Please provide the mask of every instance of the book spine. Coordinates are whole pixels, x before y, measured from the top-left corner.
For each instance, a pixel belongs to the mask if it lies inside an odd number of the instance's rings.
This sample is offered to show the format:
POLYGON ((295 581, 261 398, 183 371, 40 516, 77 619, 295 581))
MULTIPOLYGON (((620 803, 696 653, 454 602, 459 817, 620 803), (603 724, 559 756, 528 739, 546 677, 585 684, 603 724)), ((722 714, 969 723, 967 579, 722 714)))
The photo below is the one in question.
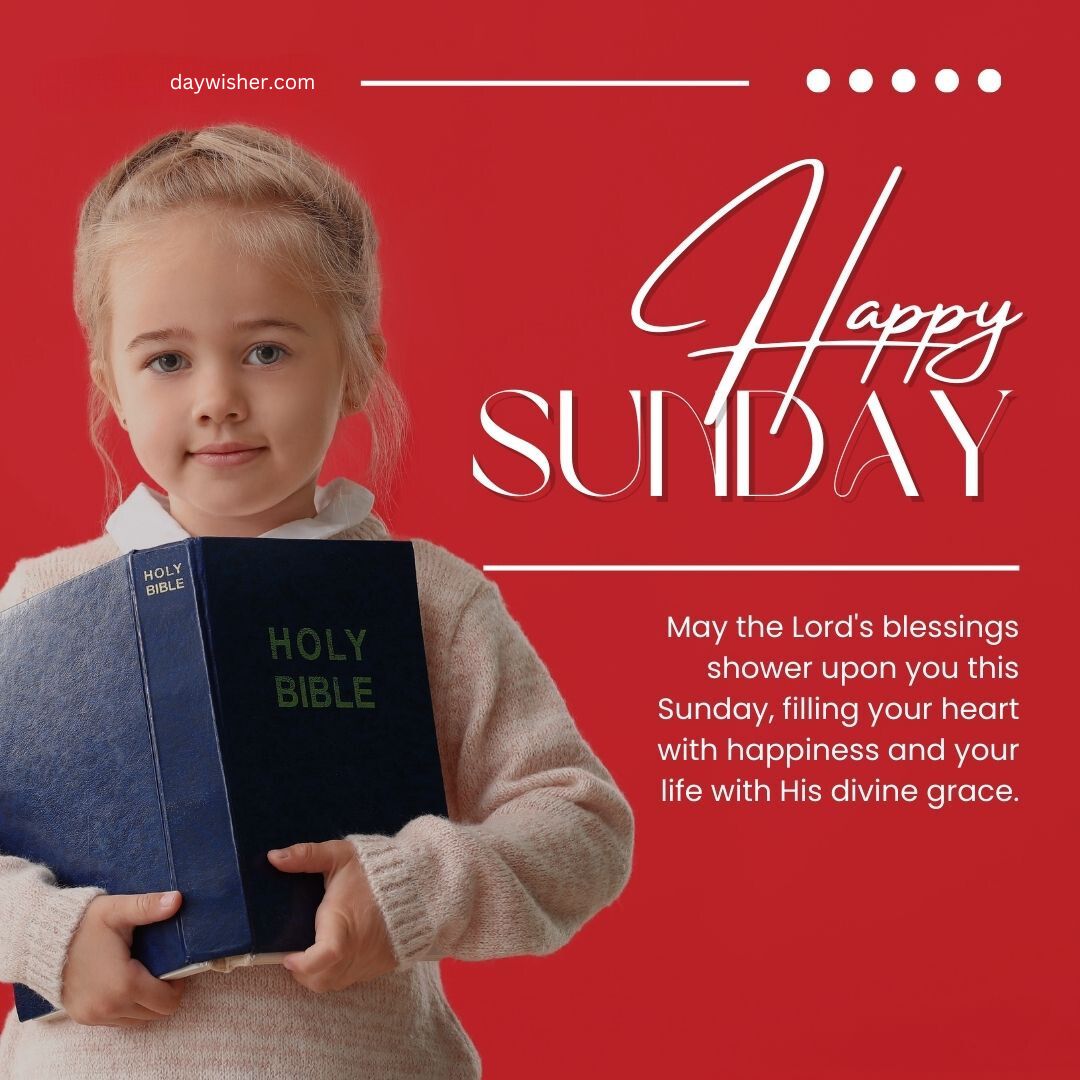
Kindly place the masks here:
POLYGON ((215 718, 215 700, 201 621, 196 540, 130 553, 129 572, 136 613, 152 741, 174 887, 182 892, 182 905, 177 917, 185 964, 251 951, 252 935, 237 854, 215 718))

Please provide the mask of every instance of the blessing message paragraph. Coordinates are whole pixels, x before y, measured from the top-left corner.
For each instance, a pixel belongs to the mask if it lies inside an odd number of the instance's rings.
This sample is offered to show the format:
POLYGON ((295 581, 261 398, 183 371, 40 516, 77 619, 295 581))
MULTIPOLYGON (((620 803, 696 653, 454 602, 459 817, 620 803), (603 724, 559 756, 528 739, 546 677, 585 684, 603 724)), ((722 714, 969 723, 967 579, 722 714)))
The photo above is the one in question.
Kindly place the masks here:
POLYGON ((790 806, 891 804, 932 811, 1010 806, 1020 801, 1017 775, 1022 707, 1017 694, 1021 663, 1011 652, 1021 633, 1018 620, 1006 618, 923 618, 879 612, 868 616, 856 612, 837 618, 765 618, 746 613, 716 618, 670 613, 662 630, 672 647, 684 649, 691 663, 693 693, 660 693, 655 703, 660 803, 706 806, 780 804, 790 806))

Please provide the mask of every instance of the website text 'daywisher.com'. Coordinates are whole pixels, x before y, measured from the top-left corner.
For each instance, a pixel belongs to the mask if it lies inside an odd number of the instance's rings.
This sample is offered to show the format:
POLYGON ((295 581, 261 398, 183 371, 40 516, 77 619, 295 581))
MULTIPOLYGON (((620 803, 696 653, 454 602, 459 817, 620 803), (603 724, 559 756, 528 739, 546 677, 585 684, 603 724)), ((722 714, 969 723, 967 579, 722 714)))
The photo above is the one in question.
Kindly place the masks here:
POLYGON ((170 89, 195 94, 218 91, 314 91, 316 78, 309 76, 244 74, 239 72, 231 74, 222 72, 212 75, 189 75, 181 72, 171 76, 169 83, 170 89))

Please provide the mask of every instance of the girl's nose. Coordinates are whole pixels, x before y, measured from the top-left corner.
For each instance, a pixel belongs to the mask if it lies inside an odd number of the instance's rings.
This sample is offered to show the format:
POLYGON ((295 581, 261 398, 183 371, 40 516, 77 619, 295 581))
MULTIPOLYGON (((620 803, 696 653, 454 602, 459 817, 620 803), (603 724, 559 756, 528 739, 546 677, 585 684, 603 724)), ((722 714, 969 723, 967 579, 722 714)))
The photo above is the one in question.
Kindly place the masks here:
POLYGON ((220 424, 227 421, 238 422, 247 418, 247 405, 239 384, 239 374, 207 365, 197 383, 193 407, 195 419, 220 424))

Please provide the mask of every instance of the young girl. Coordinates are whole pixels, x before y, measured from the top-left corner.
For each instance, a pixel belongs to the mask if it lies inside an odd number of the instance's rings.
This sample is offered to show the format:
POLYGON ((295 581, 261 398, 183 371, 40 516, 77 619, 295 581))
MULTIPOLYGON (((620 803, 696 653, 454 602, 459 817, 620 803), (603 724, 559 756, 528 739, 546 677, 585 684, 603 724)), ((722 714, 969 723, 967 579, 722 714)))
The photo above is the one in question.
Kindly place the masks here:
MULTIPOLYGON (((438 961, 445 956, 471 960, 553 952, 621 891, 629 873, 633 828, 630 807, 577 731, 549 674, 504 606, 497 588, 477 570, 435 544, 417 539, 415 549, 424 637, 450 817, 418 817, 393 836, 354 835, 319 843, 308 837, 266 857, 282 872, 322 873, 325 886, 312 947, 278 965, 244 967, 173 982, 158 980, 129 955, 133 927, 176 915, 182 895, 109 896, 96 886, 59 888, 49 868, 0 853, 0 980, 26 984, 66 1012, 57 1018, 20 1024, 12 1010, 0 1038, 0 1076, 277 1077, 474 1077, 480 1060, 442 993, 438 961)), ((366 489, 344 478, 316 485, 339 419, 363 408, 396 437, 403 412, 383 365, 374 228, 364 199, 337 171, 283 137, 245 125, 166 133, 115 166, 90 194, 82 213, 76 253, 75 301, 91 354, 93 443, 105 457, 100 426, 114 412, 143 468, 164 495, 141 483, 111 514, 102 537, 18 563, 0 597, 4 608, 126 552, 193 535, 273 536, 367 540, 388 537, 366 489)))

